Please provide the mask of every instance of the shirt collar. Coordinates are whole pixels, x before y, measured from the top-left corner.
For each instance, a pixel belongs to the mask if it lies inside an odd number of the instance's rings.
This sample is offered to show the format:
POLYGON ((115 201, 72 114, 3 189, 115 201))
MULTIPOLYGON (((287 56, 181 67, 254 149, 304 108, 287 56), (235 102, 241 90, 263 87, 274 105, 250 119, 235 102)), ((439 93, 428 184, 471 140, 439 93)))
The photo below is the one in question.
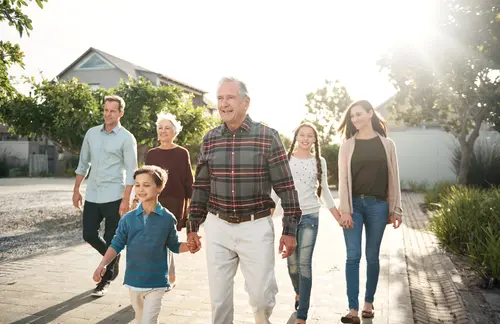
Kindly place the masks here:
MULTIPOLYGON (((119 132, 122 127, 121 123, 119 121, 118 124, 110 131, 112 132, 116 133, 115 134, 119 132)), ((105 124, 102 124, 102 128, 101 131, 104 132, 105 132, 105 124)))
MULTIPOLYGON (((239 130, 243 130, 249 133, 251 130, 251 128, 253 121, 248 114, 247 114, 245 119, 237 131, 239 130)), ((231 132, 225 123, 222 126, 222 134, 229 133, 231 132)))
MULTIPOLYGON (((154 214, 160 215, 162 214, 163 206, 159 203, 158 203, 155 209, 154 214)), ((142 205, 142 201, 138 206, 135 213, 136 215, 137 216, 138 216, 145 213, 144 212, 142 205)))

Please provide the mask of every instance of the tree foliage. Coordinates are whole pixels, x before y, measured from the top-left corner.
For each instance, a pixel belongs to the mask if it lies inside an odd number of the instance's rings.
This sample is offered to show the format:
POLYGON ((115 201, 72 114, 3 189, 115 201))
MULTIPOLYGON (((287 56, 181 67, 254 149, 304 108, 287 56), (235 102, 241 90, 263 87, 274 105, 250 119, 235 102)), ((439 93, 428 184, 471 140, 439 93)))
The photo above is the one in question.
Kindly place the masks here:
POLYGON ((317 90, 306 95, 307 101, 306 105, 307 111, 306 121, 313 123, 317 127, 320 143, 320 145, 327 145, 332 143, 336 134, 336 124, 340 119, 342 114, 352 101, 345 87, 337 80, 334 82, 325 80, 325 85, 317 90))
POLYGON ((75 153, 79 152, 86 131, 91 127, 103 123, 103 104, 105 95, 114 94, 122 96, 126 103, 124 116, 121 121, 123 126, 133 133, 138 143, 138 161, 142 161, 148 148, 157 145, 156 117, 159 112, 169 112, 175 115, 184 127, 177 139, 178 144, 186 147, 195 158, 203 135, 215 122, 213 118, 206 116, 206 108, 193 106, 191 97, 186 95, 179 88, 168 86, 155 86, 149 81, 143 78, 136 80, 129 79, 128 83, 122 82, 116 88, 91 90, 90 85, 79 83, 77 79, 52 81, 44 80, 38 84, 33 78, 27 80, 32 86, 31 96, 24 96, 19 94, 4 104, 0 104, 0 116, 11 128, 14 133, 21 136, 31 136, 46 137, 54 141, 58 147, 75 153))
POLYGON ((498 12, 498 5, 486 5, 486 1, 448 0, 439 0, 440 13, 435 22, 435 32, 427 37, 425 44, 414 44, 400 40, 379 61, 380 67, 388 71, 390 79, 398 92, 389 108, 398 120, 410 125, 419 125, 426 122, 437 123, 446 131, 454 135, 460 143, 462 158, 458 179, 459 184, 466 184, 473 146, 481 128, 486 121, 494 122, 500 105, 499 76, 498 64, 496 58, 499 53, 498 47, 498 15, 492 12, 498 12))
MULTIPOLYGON (((0 40, 0 104, 15 94, 16 90, 13 86, 8 71, 13 66, 18 65, 24 68, 23 61, 24 55, 19 45, 8 41, 0 40)), ((14 27, 19 32, 20 38, 24 35, 29 36, 29 32, 33 29, 32 20, 21 11, 32 1, 28 0, 2 0, 0 3, 0 23, 7 22, 9 26, 14 27)), ((36 0, 37 5, 41 8, 43 8, 43 3, 48 1, 46 0, 36 0)))

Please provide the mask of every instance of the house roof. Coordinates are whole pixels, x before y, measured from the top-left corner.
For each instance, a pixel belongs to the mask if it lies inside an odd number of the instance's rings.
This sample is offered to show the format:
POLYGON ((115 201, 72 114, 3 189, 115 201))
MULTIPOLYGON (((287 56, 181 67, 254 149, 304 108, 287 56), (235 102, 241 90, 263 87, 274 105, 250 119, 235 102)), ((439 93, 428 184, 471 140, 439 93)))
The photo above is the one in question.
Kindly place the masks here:
POLYGON ((159 77, 166 80, 166 81, 194 91, 204 94, 208 92, 201 89, 180 81, 168 76, 150 70, 137 65, 102 51, 92 47, 91 47, 86 51, 72 63, 56 76, 59 78, 76 65, 80 61, 85 57, 92 52, 99 54, 116 67, 128 75, 135 79, 142 75, 140 72, 144 72, 156 74, 159 77))

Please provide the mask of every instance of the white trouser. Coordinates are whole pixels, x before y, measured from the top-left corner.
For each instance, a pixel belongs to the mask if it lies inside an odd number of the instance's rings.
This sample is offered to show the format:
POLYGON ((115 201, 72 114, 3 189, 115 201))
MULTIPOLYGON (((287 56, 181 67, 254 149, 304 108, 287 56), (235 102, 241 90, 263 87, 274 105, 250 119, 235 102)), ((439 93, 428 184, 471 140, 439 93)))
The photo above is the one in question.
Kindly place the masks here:
POLYGON ((228 223, 209 212, 204 226, 206 241, 206 250, 209 287, 212 309, 212 324, 232 324, 234 313, 233 293, 234 287, 234 278, 240 261, 242 273, 245 279, 245 289, 249 295, 249 302, 253 309, 256 324, 270 324, 269 319, 275 305, 275 297, 278 292, 274 269, 275 262, 274 245, 274 225, 270 216, 237 224, 228 223))
POLYGON ((161 310, 162 304, 162 299, 165 293, 165 289, 154 289, 146 291, 140 291, 134 290, 129 288, 130 297, 132 306, 135 312, 135 318, 137 324, 154 324, 158 323, 158 317, 161 310))

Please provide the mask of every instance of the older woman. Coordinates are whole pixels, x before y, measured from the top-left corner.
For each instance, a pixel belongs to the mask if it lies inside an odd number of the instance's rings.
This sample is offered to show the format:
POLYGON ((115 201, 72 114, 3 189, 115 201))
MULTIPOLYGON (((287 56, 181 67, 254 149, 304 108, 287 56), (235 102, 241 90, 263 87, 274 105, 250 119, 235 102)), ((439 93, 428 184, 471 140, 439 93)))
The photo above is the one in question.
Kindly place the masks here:
MULTIPOLYGON (((185 226, 189 204, 191 198, 192 192, 193 177, 191 168, 189 152, 184 148, 173 143, 176 137, 182 129, 181 125, 173 114, 159 114, 157 117, 157 131, 160 144, 158 147, 149 150, 146 156, 145 163, 148 165, 155 165, 165 169, 168 173, 168 182, 158 198, 162 205, 175 215, 177 222, 177 230, 180 231, 185 226)), ((175 285, 175 267, 172 253, 170 253, 169 281, 172 287, 175 285)))

